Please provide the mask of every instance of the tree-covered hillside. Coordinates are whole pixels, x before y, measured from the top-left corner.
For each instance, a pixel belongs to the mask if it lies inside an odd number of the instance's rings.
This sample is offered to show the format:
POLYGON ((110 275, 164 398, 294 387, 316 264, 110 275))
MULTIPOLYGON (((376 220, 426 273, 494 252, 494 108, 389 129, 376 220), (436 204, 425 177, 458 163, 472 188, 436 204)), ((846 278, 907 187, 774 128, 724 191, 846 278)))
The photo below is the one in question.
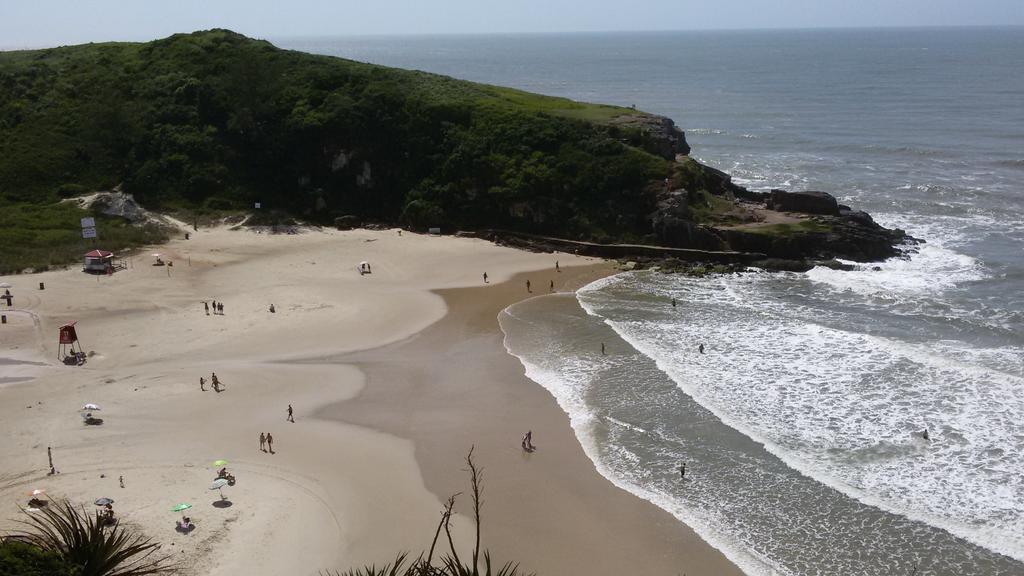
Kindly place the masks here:
POLYGON ((106 43, 0 54, 0 205, 51 204, 63 197, 120 186, 147 207, 171 209, 226 209, 248 207, 253 202, 322 223, 345 214, 415 226, 500 227, 589 239, 641 237, 651 231, 647 217, 656 202, 650 186, 670 173, 664 138, 651 132, 660 119, 625 108, 585 104, 422 73, 285 50, 224 30, 211 30, 145 43, 106 43))

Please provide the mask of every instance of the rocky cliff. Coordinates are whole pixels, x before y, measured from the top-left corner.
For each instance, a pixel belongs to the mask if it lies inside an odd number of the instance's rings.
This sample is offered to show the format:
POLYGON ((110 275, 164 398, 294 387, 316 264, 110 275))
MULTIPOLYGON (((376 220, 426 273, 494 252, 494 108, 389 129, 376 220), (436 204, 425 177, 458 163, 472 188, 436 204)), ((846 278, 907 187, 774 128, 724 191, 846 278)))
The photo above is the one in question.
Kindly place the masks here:
POLYGON ((778 189, 765 193, 752 191, 735 184, 727 173, 684 158, 678 164, 674 179, 659 192, 655 210, 648 218, 658 244, 671 247, 707 250, 761 253, 773 259, 809 261, 839 258, 861 262, 879 261, 904 254, 919 241, 899 229, 888 229, 878 224, 866 213, 840 204, 832 194, 819 191, 792 192, 778 189))

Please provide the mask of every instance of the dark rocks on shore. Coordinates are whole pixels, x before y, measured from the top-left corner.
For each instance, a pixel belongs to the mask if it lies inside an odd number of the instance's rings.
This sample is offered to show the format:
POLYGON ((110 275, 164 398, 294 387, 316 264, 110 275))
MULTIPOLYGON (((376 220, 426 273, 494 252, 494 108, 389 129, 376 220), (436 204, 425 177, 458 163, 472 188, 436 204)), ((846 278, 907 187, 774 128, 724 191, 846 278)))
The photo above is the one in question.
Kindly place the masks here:
POLYGON ((715 251, 733 251, 765 254, 771 261, 766 264, 773 269, 795 270, 808 267, 806 261, 831 261, 837 258, 861 262, 878 261, 902 255, 909 245, 919 242, 898 229, 888 229, 876 223, 868 213, 839 204, 833 194, 817 191, 792 192, 774 189, 767 193, 753 192, 732 182, 730 174, 686 159, 684 187, 737 202, 736 213, 726 215, 734 222, 741 222, 744 211, 752 216, 757 205, 775 211, 809 216, 776 226, 768 225, 758 228, 701 224, 694 221, 693 195, 685 189, 664 190, 659 193, 655 210, 649 217, 652 232, 657 243, 665 246, 715 251))
POLYGON ((766 234, 736 229, 717 230, 731 249, 750 252, 762 252, 773 258, 791 259, 841 259, 863 262, 879 261, 902 255, 906 246, 918 242, 900 229, 888 229, 879 225, 861 211, 847 215, 815 217, 815 221, 824 226, 828 231, 811 231, 785 235, 766 234))
POLYGON ((830 194, 818 191, 792 192, 776 189, 772 189, 769 194, 766 204, 767 208, 782 212, 796 212, 800 213, 832 216, 839 215, 840 211, 837 200, 830 194))

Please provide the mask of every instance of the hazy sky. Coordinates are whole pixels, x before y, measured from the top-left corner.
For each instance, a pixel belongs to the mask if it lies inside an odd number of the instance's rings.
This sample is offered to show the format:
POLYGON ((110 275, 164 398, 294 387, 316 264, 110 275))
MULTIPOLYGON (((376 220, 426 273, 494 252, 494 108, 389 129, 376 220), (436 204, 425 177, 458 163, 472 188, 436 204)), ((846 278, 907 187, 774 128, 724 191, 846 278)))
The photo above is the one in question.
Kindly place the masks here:
POLYGON ((498 0, 61 0, 0 0, 0 47, 32 47, 109 40, 147 40, 185 31, 221 27, 258 37, 324 35, 651 30, 864 26, 1024 25, 1024 0, 498 0))

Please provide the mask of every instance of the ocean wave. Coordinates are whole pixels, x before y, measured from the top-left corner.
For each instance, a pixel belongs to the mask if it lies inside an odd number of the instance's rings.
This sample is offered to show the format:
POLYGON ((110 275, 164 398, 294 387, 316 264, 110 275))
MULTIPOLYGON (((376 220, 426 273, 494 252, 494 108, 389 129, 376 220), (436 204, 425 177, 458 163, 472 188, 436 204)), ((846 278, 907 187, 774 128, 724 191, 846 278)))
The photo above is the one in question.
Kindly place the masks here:
POLYGON ((1017 348, 973 349, 955 341, 920 344, 830 328, 802 318, 810 314, 793 311, 791 302, 775 303, 757 287, 760 279, 687 281, 683 291, 660 284, 655 288, 637 281, 636 274, 615 277, 634 291, 657 290, 700 310, 686 322, 659 324, 621 320, 623 301, 601 303, 608 288, 620 288, 611 283, 582 290, 577 297, 587 312, 603 319, 624 339, 655 362, 679 387, 727 424, 759 442, 793 468, 867 504, 948 530, 979 545, 1024 561, 1024 518, 1021 510, 1024 485, 1010 472, 1024 466, 1019 444, 1024 416, 1024 380, 1014 367, 1023 365, 1017 348), (677 352, 695 341, 714 342, 714 355, 729 358, 728 363, 714 364, 677 352), (938 437, 925 451, 907 442, 925 425, 938 437), (887 445, 898 447, 885 458, 863 459, 864 455, 887 445), (603 306, 618 308, 610 318, 603 306), (770 353, 762 348, 762 342, 772 342, 770 353), (990 445, 999 451, 971 449, 990 445), (1008 517, 1005 508, 1008 502, 1015 503, 1008 517))
MULTIPOLYGON (((750 576, 796 576, 767 557, 758 553, 721 528, 721 522, 698 507, 687 506, 685 502, 638 482, 628 480, 611 462, 616 460, 630 462, 636 460, 625 451, 607 443, 601 444, 595 434, 595 426, 602 421, 635 432, 650 434, 648 429, 597 412, 586 400, 592 382, 600 371, 614 361, 611 356, 594 360, 575 354, 562 354, 550 347, 557 347, 557 339, 543 340, 551 346, 545 348, 546 354, 530 354, 520 351, 511 343, 511 336, 519 327, 510 325, 514 322, 523 322, 526 315, 519 314, 519 308, 535 305, 536 298, 509 306, 499 314, 499 323, 505 335, 504 345, 508 353, 520 361, 527 377, 549 391, 569 417, 570 424, 585 453, 595 466, 599 473, 618 487, 665 510, 692 529, 750 576), (609 449, 615 452, 617 458, 602 457, 601 449, 609 449)), ((587 287, 593 289, 614 279, 607 278, 596 281, 587 287)))
POLYGON ((989 276, 988 271, 977 259, 942 247, 936 244, 928 243, 915 247, 915 253, 906 258, 894 258, 883 262, 863 265, 852 262, 844 262, 858 267, 853 271, 843 271, 817 266, 805 274, 812 281, 825 285, 839 292, 850 291, 861 295, 905 299, 918 299, 924 294, 936 294, 956 287, 964 283, 982 280, 989 276))

